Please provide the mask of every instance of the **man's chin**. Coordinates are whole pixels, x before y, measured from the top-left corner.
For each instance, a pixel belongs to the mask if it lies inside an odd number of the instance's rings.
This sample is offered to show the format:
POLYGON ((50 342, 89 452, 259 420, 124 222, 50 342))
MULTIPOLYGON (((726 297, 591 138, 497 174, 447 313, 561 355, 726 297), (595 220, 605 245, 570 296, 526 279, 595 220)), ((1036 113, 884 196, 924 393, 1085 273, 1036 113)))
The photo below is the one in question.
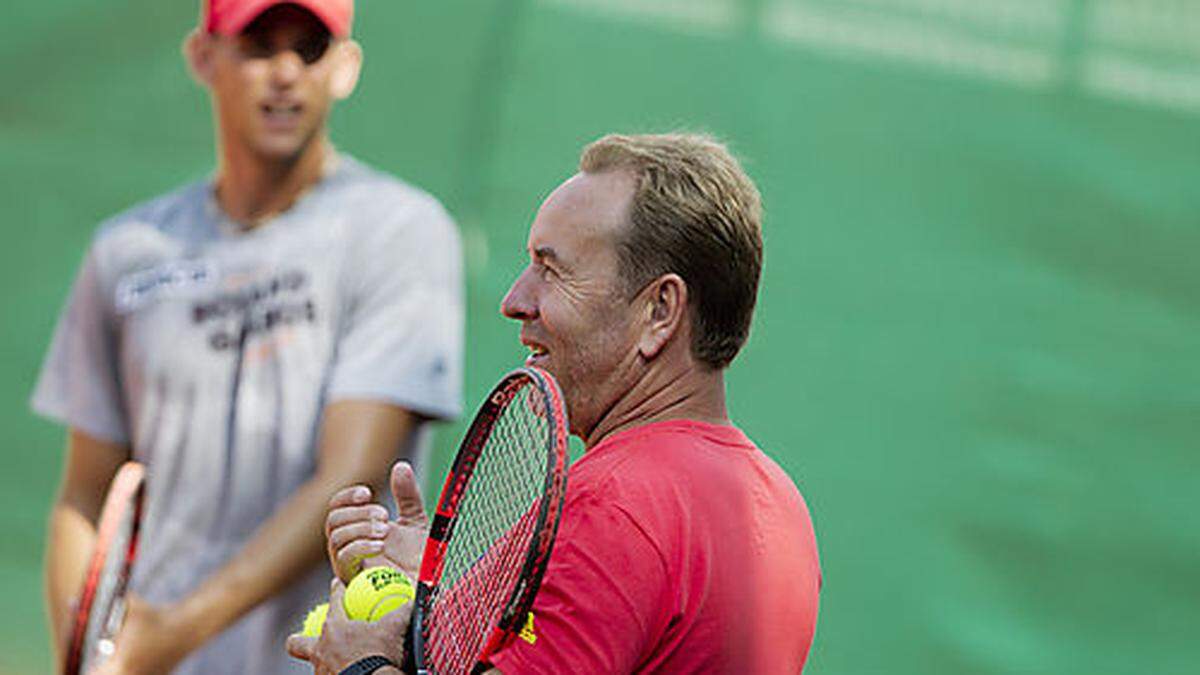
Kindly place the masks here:
POLYGON ((319 134, 295 131, 285 133, 261 132, 251 140, 250 145, 254 152, 261 160, 271 162, 294 162, 303 156, 320 138, 319 134))
POLYGON ((257 142, 254 147, 255 154, 261 161, 276 163, 289 163, 297 161, 303 154, 304 144, 291 140, 275 139, 257 142))

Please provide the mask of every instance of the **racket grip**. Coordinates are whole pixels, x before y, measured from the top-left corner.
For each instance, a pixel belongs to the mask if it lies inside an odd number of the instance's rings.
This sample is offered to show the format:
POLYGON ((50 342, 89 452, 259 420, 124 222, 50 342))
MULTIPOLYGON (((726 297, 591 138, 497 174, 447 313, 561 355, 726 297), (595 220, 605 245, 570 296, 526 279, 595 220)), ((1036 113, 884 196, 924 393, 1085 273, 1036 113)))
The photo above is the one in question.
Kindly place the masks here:
POLYGON ((423 625, 425 620, 425 614, 424 610, 427 606, 428 588, 424 583, 418 582, 414 601, 414 608, 409 625, 404 637, 404 660, 401 669, 404 673, 415 673, 419 675, 432 675, 431 671, 427 666, 426 662, 423 625))

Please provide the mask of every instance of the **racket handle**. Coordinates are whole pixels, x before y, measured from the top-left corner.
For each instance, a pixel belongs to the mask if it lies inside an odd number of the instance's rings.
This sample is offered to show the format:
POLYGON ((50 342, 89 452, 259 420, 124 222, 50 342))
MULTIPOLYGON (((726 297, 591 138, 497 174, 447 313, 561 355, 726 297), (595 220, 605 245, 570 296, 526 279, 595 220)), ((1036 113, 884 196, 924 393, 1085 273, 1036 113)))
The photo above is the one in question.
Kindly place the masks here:
POLYGON ((406 673, 416 673, 420 675, 430 675, 430 670, 425 667, 423 631, 424 615, 423 609, 427 589, 424 584, 419 583, 414 601, 414 610, 404 640, 404 660, 402 671, 406 673), (416 657, 420 654, 421 658, 416 657))
POLYGON ((404 660, 400 667, 403 673, 419 673, 423 675, 428 675, 427 669, 418 669, 416 665, 414 635, 414 625, 417 623, 416 618, 416 614, 414 611, 414 620, 410 622, 409 626, 405 634, 403 647, 404 655, 404 660))

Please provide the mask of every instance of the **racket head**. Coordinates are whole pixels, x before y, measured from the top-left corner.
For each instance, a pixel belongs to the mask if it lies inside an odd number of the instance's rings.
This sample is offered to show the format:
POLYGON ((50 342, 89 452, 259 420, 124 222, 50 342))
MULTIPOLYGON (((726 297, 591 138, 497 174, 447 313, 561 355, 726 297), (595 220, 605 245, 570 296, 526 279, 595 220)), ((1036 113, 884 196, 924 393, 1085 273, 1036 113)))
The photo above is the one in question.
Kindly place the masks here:
POLYGON ((567 421, 561 392, 552 377, 540 368, 526 367, 508 373, 485 399, 463 440, 439 496, 418 579, 413 626, 413 657, 418 671, 449 675, 486 669, 489 656, 508 644, 524 625, 552 552, 566 491, 567 469, 567 421))
POLYGON ((131 461, 120 466, 111 483, 98 524, 96 540, 76 609, 63 671, 65 675, 80 675, 93 669, 112 653, 113 641, 124 617, 124 599, 132 566, 137 554, 144 495, 144 465, 131 461))

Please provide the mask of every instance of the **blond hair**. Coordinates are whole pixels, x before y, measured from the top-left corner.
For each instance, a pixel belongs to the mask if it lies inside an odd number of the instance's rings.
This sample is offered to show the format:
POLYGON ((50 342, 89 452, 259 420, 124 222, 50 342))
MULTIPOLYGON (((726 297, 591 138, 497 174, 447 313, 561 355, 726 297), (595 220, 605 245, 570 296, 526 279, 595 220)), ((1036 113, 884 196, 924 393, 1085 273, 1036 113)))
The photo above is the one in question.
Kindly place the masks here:
POLYGON ((585 173, 628 171, 635 177, 635 191, 630 208, 628 229, 618 237, 617 247, 619 271, 630 295, 665 273, 679 274, 689 289, 689 305, 694 327, 691 349, 696 359, 714 369, 724 368, 733 360, 748 336, 762 266, 761 199, 756 187, 724 145, 709 136, 684 133, 652 135, 607 135, 584 148, 578 168, 585 173))

